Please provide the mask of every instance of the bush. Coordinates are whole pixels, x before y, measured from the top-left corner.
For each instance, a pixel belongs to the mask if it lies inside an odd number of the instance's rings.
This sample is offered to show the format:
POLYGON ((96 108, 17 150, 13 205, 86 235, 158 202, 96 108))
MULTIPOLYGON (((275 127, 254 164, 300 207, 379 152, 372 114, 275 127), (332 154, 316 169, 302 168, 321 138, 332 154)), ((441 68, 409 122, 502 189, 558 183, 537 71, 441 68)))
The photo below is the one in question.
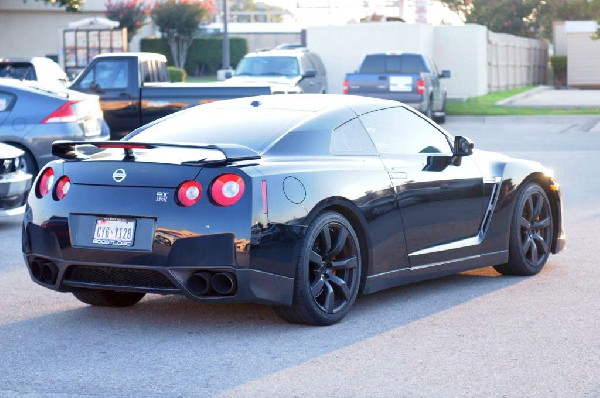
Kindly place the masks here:
MULTIPOLYGON (((222 37, 206 37, 204 38, 195 38, 193 41, 188 53, 185 69, 189 75, 210 75, 215 74, 221 68, 222 58, 222 37)), ((164 54, 167 58, 169 65, 173 65, 173 59, 169 47, 164 39, 151 38, 141 39, 141 50, 147 52, 154 52, 164 54)), ((230 57, 233 68, 247 52, 247 44, 246 39, 234 37, 230 39, 230 57)))
POLYGON ((172 66, 168 66, 167 68, 169 73, 169 77, 171 82, 182 82, 186 81, 187 77, 187 72, 183 69, 172 66))
POLYGON ((567 56, 551 56, 550 61, 554 75, 554 83, 555 87, 565 87, 567 84, 567 56))

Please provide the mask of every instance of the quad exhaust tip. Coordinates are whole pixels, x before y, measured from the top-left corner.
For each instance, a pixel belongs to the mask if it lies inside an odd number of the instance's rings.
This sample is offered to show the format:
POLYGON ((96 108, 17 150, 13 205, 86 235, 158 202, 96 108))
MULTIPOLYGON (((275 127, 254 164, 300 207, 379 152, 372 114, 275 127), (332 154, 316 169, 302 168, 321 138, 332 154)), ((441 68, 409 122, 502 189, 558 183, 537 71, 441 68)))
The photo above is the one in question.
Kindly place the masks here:
POLYGON ((194 272, 188 279, 187 283, 187 287, 193 294, 198 296, 223 295, 233 295, 237 290, 237 283, 235 274, 228 272, 220 272, 214 273, 206 271, 194 272))

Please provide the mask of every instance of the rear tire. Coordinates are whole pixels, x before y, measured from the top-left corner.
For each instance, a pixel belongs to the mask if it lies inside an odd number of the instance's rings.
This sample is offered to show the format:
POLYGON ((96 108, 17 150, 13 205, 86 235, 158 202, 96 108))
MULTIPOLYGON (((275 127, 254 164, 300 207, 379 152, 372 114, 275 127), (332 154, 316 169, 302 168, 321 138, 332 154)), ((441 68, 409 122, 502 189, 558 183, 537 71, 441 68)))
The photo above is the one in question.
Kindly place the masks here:
POLYGON ((549 258, 553 235, 553 223, 551 207, 547 195, 540 185, 532 182, 526 185, 518 196, 513 215, 510 229, 509 248, 509 262, 494 267, 500 274, 509 275, 531 276, 539 273, 549 258))
POLYGON ((309 226, 302 245, 301 253, 298 260, 294 284, 293 302, 292 306, 274 307, 275 313, 288 322, 325 326, 339 322, 349 311, 356 299, 359 289, 361 274, 361 257, 359 241, 355 232, 348 220, 339 213, 328 211, 319 215, 309 226))
POLYGON ((75 297, 82 302, 94 306, 117 307, 126 307, 131 306, 139 302, 145 295, 145 293, 125 292, 120 292, 105 290, 83 289, 72 292, 75 297))

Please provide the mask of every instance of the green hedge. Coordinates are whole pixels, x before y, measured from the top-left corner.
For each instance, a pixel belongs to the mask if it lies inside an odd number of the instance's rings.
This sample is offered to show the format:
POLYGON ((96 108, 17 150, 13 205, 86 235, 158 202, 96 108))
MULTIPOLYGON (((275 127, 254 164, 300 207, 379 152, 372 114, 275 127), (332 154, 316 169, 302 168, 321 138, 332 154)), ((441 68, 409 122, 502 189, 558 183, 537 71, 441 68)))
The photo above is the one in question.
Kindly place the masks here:
MULTIPOLYGON (((220 69, 222 61, 222 37, 195 38, 188 52, 185 69, 189 75, 208 75, 215 74, 220 69)), ((149 38, 141 39, 141 50, 145 52, 154 52, 164 54, 167 58, 169 65, 173 65, 173 59, 168 45, 165 39, 149 38)), ((234 37, 230 39, 230 59, 233 68, 247 52, 247 39, 234 37)))
POLYGON ((567 56, 552 56, 550 59, 550 63, 551 63, 554 75, 554 82, 556 87, 563 87, 567 85, 567 56))
POLYGON ((173 82, 182 82, 186 81, 187 77, 187 72, 183 69, 172 66, 168 66, 167 68, 169 73, 170 81, 173 82))

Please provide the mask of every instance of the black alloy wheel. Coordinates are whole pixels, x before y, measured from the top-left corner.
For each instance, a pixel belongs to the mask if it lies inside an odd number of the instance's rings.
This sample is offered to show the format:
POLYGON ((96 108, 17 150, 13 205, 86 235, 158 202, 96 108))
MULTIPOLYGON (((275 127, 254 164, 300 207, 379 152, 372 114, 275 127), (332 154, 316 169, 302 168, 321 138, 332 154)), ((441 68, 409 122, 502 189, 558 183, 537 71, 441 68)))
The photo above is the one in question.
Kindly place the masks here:
POLYGON ((510 233, 509 262, 495 267, 498 272, 508 275, 534 275, 541 271, 549 257, 553 238, 553 223, 551 206, 547 196, 543 189, 537 183, 529 183, 521 192, 517 200, 510 233))
POLYGON ((338 213, 328 211, 321 214, 310 224, 305 237, 297 267, 293 303, 292 307, 276 307, 277 314, 286 320, 295 323, 302 323, 318 325, 330 325, 340 321, 347 313, 354 303, 358 292, 361 273, 361 257, 359 241, 355 232, 348 220, 338 213))

